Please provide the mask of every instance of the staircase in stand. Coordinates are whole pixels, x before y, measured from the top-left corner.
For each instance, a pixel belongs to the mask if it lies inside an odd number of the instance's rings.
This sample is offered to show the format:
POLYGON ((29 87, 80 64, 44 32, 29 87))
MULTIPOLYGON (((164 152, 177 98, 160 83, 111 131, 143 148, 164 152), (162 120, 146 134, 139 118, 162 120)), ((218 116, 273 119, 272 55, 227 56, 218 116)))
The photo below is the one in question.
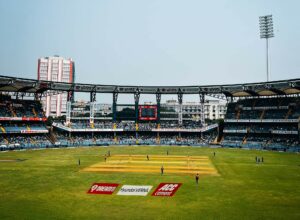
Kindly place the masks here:
POLYGON ((242 142, 242 144, 246 144, 247 142, 248 134, 246 134, 243 139, 242 142))
POLYGON ((292 109, 289 109, 285 117, 285 119, 288 119, 290 115, 292 115, 293 112, 292 109))
POLYGON ((37 117, 37 114, 35 108, 32 108, 32 111, 35 117, 37 117))
POLYGON ((53 144, 55 144, 57 142, 57 138, 53 131, 49 130, 51 131, 47 134, 46 135, 47 139, 53 144))
POLYGON ((238 109, 238 111, 236 117, 237 120, 240 119, 241 109, 238 109))
POLYGON ((9 104, 9 109, 13 117, 17 117, 17 116, 12 106, 10 105, 9 104))
POLYGON ((2 132, 2 133, 6 133, 6 131, 4 127, 2 126, 0 126, 0 128, 2 132))
POLYGON ((261 120, 264 118, 265 112, 267 110, 264 109, 261 114, 260 117, 261 120))

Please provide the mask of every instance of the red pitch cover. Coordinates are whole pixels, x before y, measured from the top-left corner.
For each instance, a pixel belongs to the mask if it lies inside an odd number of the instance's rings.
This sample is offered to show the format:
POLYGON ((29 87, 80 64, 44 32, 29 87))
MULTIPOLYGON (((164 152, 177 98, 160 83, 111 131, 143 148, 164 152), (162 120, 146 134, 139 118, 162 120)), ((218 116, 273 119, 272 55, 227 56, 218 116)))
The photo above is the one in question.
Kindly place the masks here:
POLYGON ((173 196, 175 193, 179 188, 182 184, 183 183, 160 183, 159 185, 152 194, 152 196, 173 196))
POLYGON ((108 183, 94 183, 91 187, 87 193, 92 194, 107 194, 111 195, 115 190, 118 186, 120 184, 108 183))

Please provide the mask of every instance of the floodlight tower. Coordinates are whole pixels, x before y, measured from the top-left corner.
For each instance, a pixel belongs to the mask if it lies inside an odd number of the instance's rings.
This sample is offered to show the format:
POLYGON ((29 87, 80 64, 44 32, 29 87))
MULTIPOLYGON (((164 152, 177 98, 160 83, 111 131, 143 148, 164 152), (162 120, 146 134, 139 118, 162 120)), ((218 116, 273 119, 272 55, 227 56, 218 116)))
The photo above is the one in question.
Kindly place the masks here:
POLYGON ((267 15, 265 16, 261 16, 259 17, 260 31, 260 38, 265 39, 266 39, 266 66, 267 76, 267 80, 268 82, 270 78, 269 67, 269 45, 268 39, 274 37, 273 28, 273 22, 272 15, 267 15))

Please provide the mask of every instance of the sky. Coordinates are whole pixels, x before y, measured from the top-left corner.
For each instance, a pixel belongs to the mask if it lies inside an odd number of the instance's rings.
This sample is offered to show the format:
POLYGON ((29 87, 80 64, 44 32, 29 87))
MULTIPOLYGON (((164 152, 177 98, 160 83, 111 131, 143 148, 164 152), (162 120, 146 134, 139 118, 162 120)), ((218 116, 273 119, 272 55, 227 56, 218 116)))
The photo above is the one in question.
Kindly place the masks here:
MULTIPOLYGON (((270 52, 271 80, 291 79, 300 77, 300 15, 299 11, 300 1, 283 0, 213 0, 209 1, 195 0, 96 0, 25 0, 0 0, 0 75, 21 77, 37 79, 37 60, 41 57, 57 55, 74 59, 76 71, 75 82, 86 83, 130 85, 200 85, 242 83, 266 81, 266 55, 265 40, 259 38, 259 16, 273 14, 275 38, 270 39, 270 52)), ((109 95, 97 95, 97 100, 107 101, 112 99, 109 95)), ((120 97, 124 102, 133 101, 133 97, 120 97)), ((152 97, 145 97, 146 101, 156 100, 152 97)))

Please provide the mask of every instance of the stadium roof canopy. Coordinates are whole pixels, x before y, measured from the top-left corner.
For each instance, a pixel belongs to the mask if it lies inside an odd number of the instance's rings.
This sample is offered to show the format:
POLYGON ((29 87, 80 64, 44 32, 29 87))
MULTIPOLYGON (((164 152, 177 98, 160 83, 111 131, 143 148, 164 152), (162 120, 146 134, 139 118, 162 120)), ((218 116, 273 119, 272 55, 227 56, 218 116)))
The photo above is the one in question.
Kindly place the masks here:
POLYGON ((137 93, 144 94, 180 94, 178 93, 187 94, 197 94, 224 95, 227 97, 236 97, 259 96, 287 95, 296 94, 300 94, 300 78, 294 79, 275 81, 252 83, 217 85, 181 86, 138 86, 116 85, 87 84, 75 83, 68 83, 45 81, 5 76, 0 75, 0 92, 9 92, 32 93, 43 93, 49 91, 56 91, 60 92, 64 91, 85 92, 108 93, 115 93, 113 92, 128 94, 133 94, 137 93))

